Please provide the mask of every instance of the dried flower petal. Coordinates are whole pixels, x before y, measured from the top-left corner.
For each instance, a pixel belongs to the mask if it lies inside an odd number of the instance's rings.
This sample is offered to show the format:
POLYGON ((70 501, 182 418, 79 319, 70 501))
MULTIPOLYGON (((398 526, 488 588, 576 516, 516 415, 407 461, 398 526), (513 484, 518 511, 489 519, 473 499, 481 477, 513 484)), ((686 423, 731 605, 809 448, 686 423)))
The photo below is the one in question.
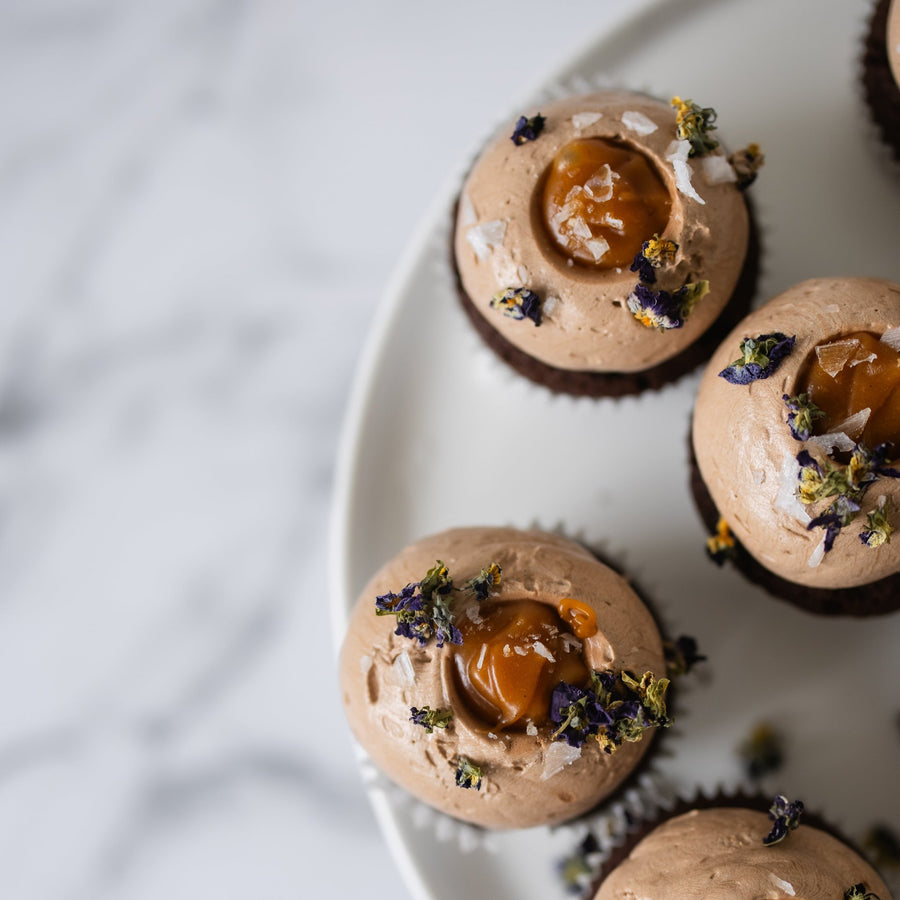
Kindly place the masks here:
POLYGON ((872 891, 867 890, 864 882, 859 882, 846 890, 844 894, 844 900, 880 900, 879 896, 872 891))
POLYGON ((707 539, 705 549, 709 558, 719 566, 723 565, 725 561, 734 559, 737 547, 736 541, 724 517, 719 517, 716 528, 716 532, 707 539))
POLYGON ((642 283, 636 285, 627 301, 627 306, 637 320, 646 327, 657 328, 661 331, 680 328, 699 300, 709 292, 708 281, 688 283, 674 293, 662 290, 656 291, 642 283))
POLYGON ((643 243, 640 251, 635 257, 629 270, 639 273, 640 280, 646 284, 654 284, 656 280, 656 269, 673 263, 678 249, 678 244, 673 241, 660 238, 658 234, 654 234, 653 237, 643 243))
POLYGON ((719 142, 708 133, 716 129, 715 123, 717 116, 715 110, 711 108, 702 108, 691 100, 683 100, 675 95, 670 103, 676 109, 676 135, 679 140, 686 140, 690 143, 691 149, 690 156, 702 156, 719 146, 719 142))
POLYGON ((769 723, 760 723, 751 732, 738 748, 738 753, 743 763, 748 779, 757 780, 765 775, 776 771, 781 768, 784 759, 783 738, 769 723))
POLYGON ((502 569, 497 563, 492 562, 486 569, 482 569, 479 575, 471 579, 466 585, 472 590, 479 601, 483 601, 487 599, 490 594, 495 592, 500 588, 502 569))
POLYGON ((457 766, 455 776, 455 782, 458 787, 467 789, 472 788, 480 790, 483 778, 483 773, 481 768, 462 756, 457 758, 457 766))
POLYGON ((769 833, 763 840, 763 845, 770 846, 780 842, 793 830, 799 826, 801 817, 804 810, 804 805, 801 800, 791 802, 783 795, 776 795, 769 811, 769 817, 774 821, 769 833))
POLYGON ((816 420, 825 416, 825 412, 809 399, 808 394, 802 393, 794 396, 783 394, 783 399, 789 411, 787 420, 792 436, 799 441, 807 441, 812 434, 813 424, 816 420))
POLYGON ((883 495, 879 499, 876 508, 867 514, 867 528, 860 533, 860 539, 862 543, 871 548, 876 548, 890 542, 891 535, 895 529, 889 522, 888 517, 893 510, 889 498, 883 495))
POLYGON ((708 658, 699 653, 696 639, 690 636, 682 635, 674 641, 664 641, 664 651, 667 667, 667 673, 671 678, 689 673, 697 663, 704 661, 708 658))
POLYGON ((446 729, 452 721, 453 715, 449 709, 440 709, 434 710, 429 706, 425 706, 420 709, 416 707, 410 707, 410 721, 425 728, 427 734, 432 734, 435 728, 446 729))
POLYGON ((537 294, 524 287, 518 287, 496 292, 490 303, 491 307, 502 311, 504 315, 517 320, 529 319, 538 327, 541 323, 541 303, 537 294))
POLYGON ((758 143, 751 143, 745 148, 734 153, 729 157, 729 161, 736 174, 739 188, 744 189, 755 181, 759 170, 765 162, 765 157, 758 143))
POLYGON ((740 345, 741 357, 718 374, 731 384, 746 385, 754 381, 770 377, 777 369, 784 358, 790 354, 793 348, 796 336, 789 337, 779 332, 761 335, 755 338, 745 338, 740 345))
POLYGON ((547 119, 539 113, 531 117, 520 116, 516 123, 511 139, 516 146, 520 146, 526 142, 536 140, 543 130, 546 120, 547 119))
POLYGON ((570 855, 560 860, 557 864, 557 870, 567 893, 578 895, 583 894, 594 880, 597 867, 601 860, 600 845, 593 833, 589 831, 575 851, 570 855))

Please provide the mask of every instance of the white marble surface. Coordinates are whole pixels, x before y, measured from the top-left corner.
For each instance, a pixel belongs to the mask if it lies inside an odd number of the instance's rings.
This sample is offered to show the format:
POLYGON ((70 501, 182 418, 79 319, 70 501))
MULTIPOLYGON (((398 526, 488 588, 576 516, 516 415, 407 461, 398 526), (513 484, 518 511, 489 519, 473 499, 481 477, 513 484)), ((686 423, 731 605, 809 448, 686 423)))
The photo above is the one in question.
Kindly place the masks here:
POLYGON ((6 0, 0 11, 0 613, 0 898, 290 898, 364 894, 373 900, 405 895, 365 800, 337 698, 327 611, 326 529, 335 452, 352 372, 380 293, 435 190, 503 110, 592 35, 636 6, 632 0, 569 0, 556 11, 535 0, 433 4, 394 1, 351 5, 227 0, 6 0))

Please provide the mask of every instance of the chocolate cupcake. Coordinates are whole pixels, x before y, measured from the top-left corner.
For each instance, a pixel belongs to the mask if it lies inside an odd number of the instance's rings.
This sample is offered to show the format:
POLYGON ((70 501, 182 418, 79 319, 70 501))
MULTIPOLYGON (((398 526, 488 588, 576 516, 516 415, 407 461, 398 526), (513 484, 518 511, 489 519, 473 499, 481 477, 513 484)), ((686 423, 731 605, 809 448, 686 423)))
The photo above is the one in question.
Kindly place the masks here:
POLYGON ((900 161, 900 0, 878 0, 874 7, 864 47, 863 62, 863 82, 866 99, 884 141, 891 149, 896 159, 900 161))
POLYGON ((715 111, 676 97, 670 104, 639 94, 616 91, 573 97, 542 106, 531 115, 505 125, 476 161, 462 188, 456 212, 453 251, 460 296, 471 321, 488 344, 520 373, 556 391, 595 396, 633 394, 668 383, 706 359, 718 340, 708 332, 728 307, 733 317, 722 326, 726 331, 748 307, 757 271, 757 247, 742 189, 752 181, 763 157, 756 146, 729 157, 716 139, 715 111))
POLYGON ((878 279, 835 278, 806 280, 747 316, 716 351, 700 383, 693 416, 694 496, 707 524, 716 533, 709 544, 713 557, 731 558, 744 573, 776 595, 819 613, 867 615, 900 608, 900 541, 891 541, 900 503, 900 471, 894 464, 900 447, 900 285, 878 279))
POLYGON ((801 804, 779 795, 769 806, 753 798, 718 797, 709 802, 682 803, 662 821, 644 826, 605 862, 594 900, 624 900, 637 897, 647 900, 706 897, 751 900, 761 897, 782 898, 801 897, 805 900, 891 900, 891 895, 880 876, 858 852, 819 819, 810 821, 801 804))
POLYGON ((340 677, 348 722, 362 747, 387 776, 422 801, 457 819, 491 828, 520 828, 566 821, 616 795, 642 763, 658 727, 668 725, 666 660, 662 638, 650 612, 627 582, 580 545, 559 535, 506 528, 461 528, 424 538, 388 561, 367 585, 352 615, 341 652, 340 677))

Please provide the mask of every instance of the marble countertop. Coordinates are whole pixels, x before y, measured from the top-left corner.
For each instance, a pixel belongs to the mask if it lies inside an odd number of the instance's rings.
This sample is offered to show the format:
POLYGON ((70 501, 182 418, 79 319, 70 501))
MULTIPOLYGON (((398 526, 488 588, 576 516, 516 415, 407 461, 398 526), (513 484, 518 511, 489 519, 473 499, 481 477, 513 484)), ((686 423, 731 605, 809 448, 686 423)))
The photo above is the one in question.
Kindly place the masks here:
POLYGON ((367 804, 340 709, 329 629, 326 533, 336 447, 354 366, 383 287, 436 189, 512 102, 594 35, 635 8, 633 0, 569 0, 560 12, 534 0, 432 5, 397 1, 355 5, 207 0, 11 2, 0 11, 0 489, 0 896, 33 899, 366 896, 375 900, 406 895, 367 804))

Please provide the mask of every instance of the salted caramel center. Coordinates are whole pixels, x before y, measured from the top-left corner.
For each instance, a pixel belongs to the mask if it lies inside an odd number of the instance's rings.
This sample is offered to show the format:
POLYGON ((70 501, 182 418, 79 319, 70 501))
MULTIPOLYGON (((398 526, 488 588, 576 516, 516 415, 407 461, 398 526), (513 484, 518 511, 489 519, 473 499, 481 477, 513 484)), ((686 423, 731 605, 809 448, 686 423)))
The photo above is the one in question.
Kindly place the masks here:
POLYGON ((623 145, 599 138, 573 140, 561 148, 553 159, 544 185, 542 209, 544 223, 553 241, 564 254, 575 261, 601 269, 630 266, 645 240, 664 231, 670 216, 671 198, 663 180, 645 155, 623 145))
POLYGON ((458 623, 464 641, 454 652, 455 673, 457 688, 470 711, 492 729, 524 729, 529 722, 539 726, 548 720, 551 693, 560 681, 583 686, 589 676, 589 671, 582 658, 580 646, 552 606, 534 601, 523 600, 481 606, 475 619, 464 617, 458 623))
POLYGON ((860 441, 871 447, 887 441, 893 442, 900 450, 900 353, 874 335, 864 332, 856 332, 816 347, 806 370, 798 380, 798 391, 807 393, 811 401, 826 414, 815 423, 815 434, 843 431, 854 441, 860 441))

